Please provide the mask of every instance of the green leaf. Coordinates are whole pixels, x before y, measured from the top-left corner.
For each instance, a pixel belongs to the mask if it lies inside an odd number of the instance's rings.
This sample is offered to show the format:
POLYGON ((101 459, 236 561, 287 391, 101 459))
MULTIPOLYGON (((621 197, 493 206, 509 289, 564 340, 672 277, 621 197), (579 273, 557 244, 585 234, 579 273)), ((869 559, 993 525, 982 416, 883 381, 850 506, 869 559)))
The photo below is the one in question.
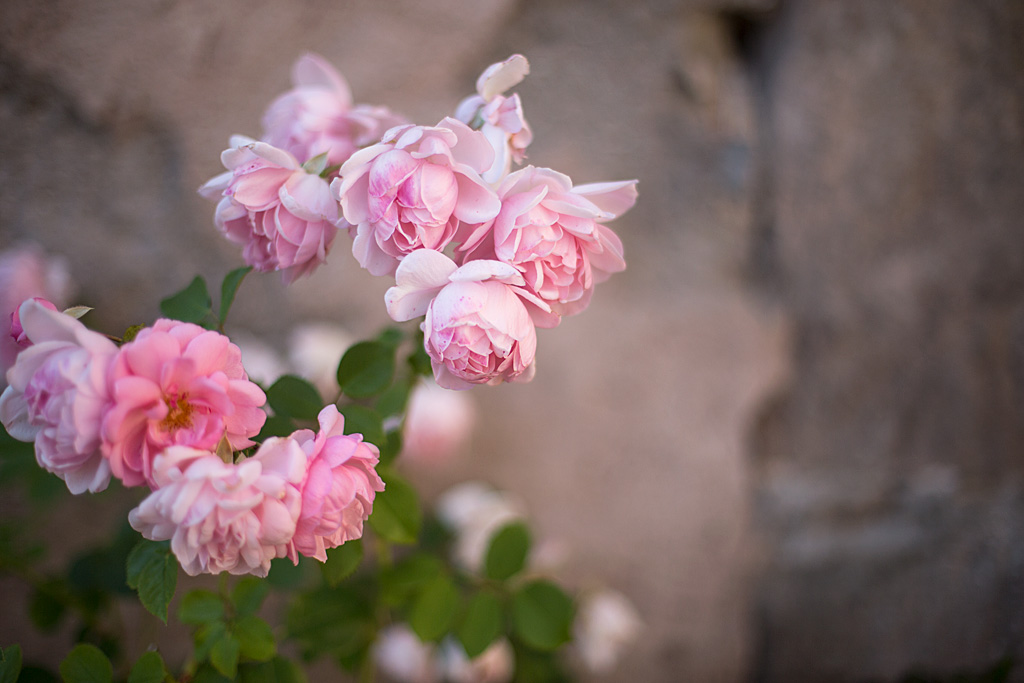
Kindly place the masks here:
POLYGON ((387 604, 398 605, 410 600, 411 596, 419 591, 422 586, 428 583, 441 574, 443 570, 442 563, 438 557, 424 553, 416 553, 405 558, 392 567, 382 570, 380 574, 381 600, 387 604))
POLYGON ((322 565, 322 570, 325 580, 329 586, 335 587, 343 580, 356 571, 363 557, 363 550, 361 539, 350 540, 339 546, 327 550, 327 562, 322 565))
POLYGON ((240 653, 240 642, 230 634, 224 633, 212 646, 209 653, 209 661, 218 672, 230 679, 234 679, 237 674, 237 669, 240 653))
POLYGON ((386 467, 393 463, 402 450, 403 444, 403 437, 401 429, 394 429, 386 433, 384 443, 378 447, 380 454, 378 467, 386 467))
POLYGON ((277 589, 289 590, 298 587, 305 575, 304 567, 306 566, 301 555, 299 558, 299 564, 294 564, 289 558, 277 558, 271 561, 271 568, 266 580, 269 585, 277 589))
POLYGON ((459 596, 458 589, 447 575, 441 574, 425 585, 413 604, 409 617, 409 625, 423 642, 437 641, 448 632, 455 619, 459 606, 459 596))
POLYGON ((221 326, 224 325, 240 284, 247 274, 253 270, 252 266, 247 266, 232 270, 226 275, 222 283, 221 290, 221 296, 218 319, 221 326))
POLYGON ((502 627, 502 614, 501 603, 497 596, 488 591, 482 590, 471 597, 467 606, 466 611, 458 630, 458 637, 470 659, 477 657, 500 635, 502 627))
POLYGON ((62 599, 61 586, 60 582, 50 581, 34 588, 31 595, 29 605, 29 615, 33 625, 41 631, 46 632, 53 631, 59 624, 66 610, 65 599, 62 599))
POLYGON ((232 680, 217 672, 213 667, 208 664, 204 664, 198 668, 194 676, 190 679, 190 683, 232 683, 232 680))
POLYGON ((165 664, 161 656, 158 652, 152 651, 143 654, 137 661, 130 672, 127 683, 163 683, 168 674, 165 664))
POLYGON ((232 590, 231 599, 235 607, 235 613, 240 616, 248 616, 257 612, 269 592, 269 584, 262 579, 252 576, 248 576, 241 579, 232 590))
POLYGON ((19 645, 12 645, 6 648, 0 649, 0 683, 16 683, 22 666, 22 653, 19 645))
POLYGON ((432 366, 430 358, 424 346, 422 332, 418 332, 415 338, 415 344, 414 351, 408 356, 407 361, 410 367, 416 374, 424 376, 432 376, 432 366))
POLYGON ((113 678, 113 671, 112 664, 104 653, 98 647, 88 644, 77 644, 61 663, 59 668, 62 679, 65 683, 109 683, 113 678))
POLYGON ((286 627, 290 641, 298 644, 303 655, 307 659, 325 655, 335 658, 343 657, 364 650, 373 640, 377 628, 375 613, 375 591, 371 580, 355 577, 335 588, 321 587, 315 591, 298 593, 288 609, 286 627))
POLYGON ((239 617, 231 626, 230 630, 232 634, 239 643, 241 656, 257 661, 269 661, 276 653, 276 644, 270 626, 262 619, 254 615, 239 617))
POLYGON ((277 656, 268 662, 252 663, 244 663, 239 666, 239 680, 243 683, 306 683, 306 678, 300 666, 296 663, 283 657, 277 656))
POLYGON ((223 620, 225 616, 224 602, 220 596, 208 590, 196 589, 186 594, 182 599, 178 609, 178 619, 184 623, 198 625, 223 620))
POLYGON ((530 549, 531 541, 529 529, 521 522, 513 522, 502 527, 492 538, 485 558, 484 571, 486 577, 502 582, 523 570, 530 549))
POLYGON ((303 170, 310 174, 319 176, 327 167, 328 153, 324 152, 309 159, 302 166, 303 170))
POLYGON ((204 661, 208 658, 213 646, 227 633, 227 629, 226 624, 222 621, 215 621, 205 623, 197 629, 193 635, 193 640, 195 648, 194 656, 197 661, 204 661))
POLYGON ((270 437, 275 436, 283 437, 291 434, 296 431, 297 427, 291 418, 276 415, 272 415, 267 417, 266 421, 258 436, 254 440, 261 443, 270 437))
POLYGON ((305 420, 316 420, 320 411, 324 406, 323 400, 315 387, 304 379, 291 375, 285 375, 278 379, 267 391, 267 400, 276 415, 305 420))
POLYGON ((344 405, 339 410, 345 419, 344 434, 361 434, 364 441, 377 445, 384 443, 384 436, 383 421, 380 415, 372 409, 356 404, 344 405))
POLYGON ((208 316, 212 315, 212 302, 204 279, 200 276, 196 276, 186 288, 160 302, 160 310, 163 315, 169 318, 185 322, 202 323, 207 321, 208 316))
POLYGON ((379 341, 364 341, 354 345, 347 350, 340 361, 337 372, 338 383, 344 393, 352 398, 364 398, 376 395, 385 390, 391 383, 395 370, 394 347, 379 341))
POLYGON ((554 650, 570 640, 573 614, 573 601, 557 585, 545 580, 535 580, 521 586, 512 599, 512 620, 515 633, 529 646, 539 650, 554 650))
POLYGON ((372 513, 369 518, 369 523, 381 538, 394 543, 409 544, 415 543, 422 523, 422 516, 416 492, 406 480, 395 474, 389 474, 385 480, 385 490, 377 494, 374 501, 372 513))
POLYGON ((146 609, 165 623, 167 622, 167 607, 175 592, 178 568, 177 560, 170 551, 169 542, 155 542, 143 539, 134 548, 128 556, 126 564, 128 585, 137 591, 141 602, 146 609))

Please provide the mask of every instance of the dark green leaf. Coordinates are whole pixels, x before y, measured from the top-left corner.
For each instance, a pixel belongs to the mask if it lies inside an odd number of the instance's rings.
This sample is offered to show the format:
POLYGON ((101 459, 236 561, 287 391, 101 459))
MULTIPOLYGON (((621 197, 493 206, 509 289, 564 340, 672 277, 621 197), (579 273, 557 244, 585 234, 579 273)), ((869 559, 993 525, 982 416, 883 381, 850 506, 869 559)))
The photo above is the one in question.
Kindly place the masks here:
POLYGON ((276 653, 276 644, 270 627, 265 621, 254 615, 237 618, 230 628, 232 635, 238 640, 241 655, 256 661, 269 661, 276 653))
POLYGON ((567 675, 557 654, 552 652, 541 652, 517 643, 515 647, 515 681, 519 683, 570 683, 573 679, 567 675))
POLYGON ((337 658, 361 651, 372 642, 376 629, 373 596, 374 590, 371 581, 355 577, 335 588, 322 587, 314 592, 298 594, 290 606, 287 616, 287 630, 290 640, 299 644, 304 657, 310 658, 325 655, 337 658))
POLYGON ((352 574, 358 568, 363 556, 363 550, 361 539, 355 539, 346 542, 340 546, 327 550, 327 562, 322 565, 323 576, 330 587, 335 587, 343 580, 352 574))
POLYGON ((502 616, 501 603, 497 596, 490 592, 483 590, 473 595, 469 602, 458 630, 458 637, 470 659, 477 657, 500 635, 502 627, 502 616))
POLYGON ((524 567, 529 551, 531 542, 529 529, 521 522, 513 522, 502 527, 491 539, 484 563, 485 575, 489 578, 502 582, 520 572, 524 567))
POLYGON ((299 665, 286 658, 278 656, 269 661, 257 663, 244 663, 239 666, 239 680, 243 683, 306 683, 306 677, 299 665))
POLYGON ((390 384, 395 371, 394 348, 388 344, 377 341, 366 341, 355 344, 346 351, 339 364, 337 372, 338 383, 344 393, 352 398, 364 398, 376 395, 385 390, 390 384))
POLYGON ((400 328, 394 327, 390 327, 383 330, 378 336, 376 341, 385 345, 395 350, 402 342, 405 338, 405 334, 400 328))
POLYGON ((137 661, 130 672, 127 683, 162 683, 166 678, 168 673, 164 662, 160 654, 152 651, 143 654, 137 661))
POLYGON ((345 419, 344 434, 361 434, 364 441, 378 445, 384 442, 383 422, 381 416, 373 410, 356 404, 344 405, 339 410, 345 419))
POLYGON ((324 406, 321 396, 315 387, 304 379, 291 375, 285 375, 278 379, 267 391, 267 400, 276 415, 304 420, 316 420, 320 411, 324 406))
POLYGON ((240 643, 233 635, 225 633, 212 646, 209 653, 209 661, 218 672, 230 679, 234 679, 237 674, 237 669, 240 653, 240 643))
POLYGON ((378 413, 385 417, 400 416, 405 409, 412 388, 415 384, 407 378, 401 378, 390 386, 379 396, 375 402, 375 407, 378 413))
POLYGON ((166 623, 167 619, 167 607, 174 594, 176 586, 178 567, 177 560, 170 551, 168 542, 154 542, 143 539, 139 542, 128 556, 126 564, 128 585, 137 590, 141 602, 146 609, 166 623))
POLYGON ((393 463, 402 450, 403 444, 403 438, 401 429, 395 429, 390 431, 386 434, 384 443, 379 448, 380 455, 379 460, 379 467, 386 467, 393 463))
POLYGON ((212 315, 212 302, 205 281, 201 276, 196 276, 186 288, 160 302, 161 313, 168 318, 185 322, 202 323, 207 321, 208 316, 212 315))
POLYGON ((527 645, 539 650, 554 650, 569 640, 573 615, 573 602, 557 585, 545 580, 534 580, 520 587, 512 598, 512 619, 515 632, 527 645))
POLYGON ((77 644, 61 663, 59 668, 62 679, 65 683, 109 683, 113 677, 113 671, 112 664, 104 653, 98 648, 89 644, 77 644))
POLYGON ((189 683, 232 683, 231 679, 225 677, 208 664, 201 665, 191 679, 189 683))
POLYGON ((49 632, 55 629, 59 624, 66 608, 65 599, 62 594, 60 583, 52 581, 36 587, 32 592, 29 604, 29 615, 32 622, 38 629, 44 632, 49 632))
POLYGON ((276 436, 281 437, 289 435, 296 431, 297 427, 291 418, 276 415, 272 415, 267 417, 263 427, 255 440, 261 443, 270 437, 276 436))
POLYGON ((301 556, 299 558, 299 564, 294 564, 289 558, 277 558, 271 561, 271 568, 266 580, 270 586, 279 589, 289 590, 297 587, 301 584, 305 574, 304 568, 306 565, 301 556))
POLYGON ((229 311, 234 300, 238 289, 242 281, 247 274, 252 271, 251 265, 233 270, 226 275, 222 283, 221 290, 221 298, 219 310, 219 322, 222 327, 227 319, 229 311))
POLYGON ((423 342, 422 331, 416 335, 414 351, 408 356, 407 361, 410 367, 416 374, 424 376, 432 376, 432 366, 430 358, 425 349, 423 342))
POLYGON ((409 601, 412 595, 420 590, 422 586, 428 583, 441 574, 442 570, 442 564, 438 557, 423 553, 416 553, 405 558, 392 567, 382 570, 380 574, 381 594, 381 600, 390 605, 396 605, 409 601))
POLYGON ((231 600, 235 607, 235 613, 240 616, 255 614, 261 606, 269 591, 269 583, 257 577, 248 576, 241 579, 232 590, 231 600))
POLYGON ((16 683, 22 666, 22 653, 19 645, 12 645, 8 647, 0 650, 0 683, 16 683))
POLYGON ((409 617, 409 625, 422 641, 437 641, 448 632, 459 609, 459 594, 455 585, 447 575, 441 574, 425 585, 414 602, 409 617))
POLYGON ((422 522, 422 516, 417 495, 412 486, 397 474, 390 474, 385 480, 385 490, 377 494, 374 501, 372 513, 369 518, 369 522, 377 534, 382 538, 393 543, 410 544, 415 542, 422 522))
POLYGON ((178 619, 184 623, 198 625, 223 620, 225 616, 224 602, 220 596, 208 590, 196 589, 186 594, 182 599, 178 609, 178 619))
POLYGON ((202 625, 196 631, 193 636, 195 647, 195 652, 194 656, 197 661, 204 661, 208 658, 213 646, 227 633, 227 627, 223 621, 213 621, 202 625))

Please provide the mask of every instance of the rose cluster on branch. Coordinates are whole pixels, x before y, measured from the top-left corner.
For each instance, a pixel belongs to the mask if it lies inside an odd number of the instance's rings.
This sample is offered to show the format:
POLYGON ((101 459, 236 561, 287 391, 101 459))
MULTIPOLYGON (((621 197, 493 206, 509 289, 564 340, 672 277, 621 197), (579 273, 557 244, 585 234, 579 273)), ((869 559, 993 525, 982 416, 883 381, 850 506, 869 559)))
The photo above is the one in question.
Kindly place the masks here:
POLYGON ((386 108, 354 104, 345 80, 321 58, 307 54, 293 67, 293 89, 276 99, 265 116, 262 141, 236 135, 221 158, 228 171, 208 181, 199 192, 219 201, 214 222, 227 238, 242 245, 245 261, 260 271, 281 271, 286 283, 308 274, 325 263, 338 231, 344 230, 352 237, 352 253, 360 265, 374 275, 394 276, 397 284, 385 295, 388 314, 398 322, 423 316, 424 343, 438 384, 448 389, 465 389, 475 384, 530 380, 535 369, 536 327, 549 328, 588 307, 596 283, 625 268, 621 240, 604 224, 629 210, 636 200, 636 180, 575 185, 569 177, 552 169, 527 166, 511 172, 513 162, 522 162, 533 137, 518 94, 505 95, 529 73, 528 61, 520 54, 486 68, 477 81, 477 93, 460 102, 454 114, 431 126, 406 123, 386 108))

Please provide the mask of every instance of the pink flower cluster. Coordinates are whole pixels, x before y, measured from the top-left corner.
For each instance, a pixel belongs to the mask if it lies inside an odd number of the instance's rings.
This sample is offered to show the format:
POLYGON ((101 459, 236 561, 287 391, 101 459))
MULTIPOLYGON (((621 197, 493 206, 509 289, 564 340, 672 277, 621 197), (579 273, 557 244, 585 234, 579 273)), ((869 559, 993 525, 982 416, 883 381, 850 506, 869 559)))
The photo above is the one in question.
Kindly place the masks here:
POLYGON ((234 460, 235 451, 251 448, 266 419, 264 392, 247 378, 238 348, 223 335, 189 323, 161 319, 120 347, 45 301, 29 299, 18 308, 15 331, 24 347, 7 374, 9 385, 0 397, 0 421, 14 438, 33 442, 39 466, 62 477, 72 493, 103 491, 113 476, 127 486, 147 485, 152 491, 129 516, 132 526, 150 540, 167 540, 188 574, 229 572, 266 575, 272 558, 288 557, 297 562, 298 553, 326 561, 326 550, 358 537, 383 484, 375 470, 380 453, 357 434, 344 435, 344 420, 333 404, 320 411, 320 431, 300 430, 285 438, 269 438, 250 456, 234 460))
POLYGON ((596 284, 625 268, 621 240, 604 224, 626 212, 637 201, 636 180, 575 186, 569 177, 551 169, 528 166, 511 172, 513 162, 520 164, 533 137, 518 94, 505 95, 529 73, 529 64, 521 54, 486 68, 477 81, 477 93, 461 101, 454 115, 429 126, 401 122, 386 109, 353 105, 344 79, 320 58, 308 55, 295 64, 294 89, 273 102, 264 120, 266 131, 263 142, 240 138, 221 158, 229 172, 210 181, 200 192, 221 197, 215 222, 229 238, 244 245, 245 261, 261 270, 282 270, 288 282, 323 263, 336 230, 347 228, 356 260, 373 275, 395 275, 397 285, 386 293, 388 312, 398 322, 425 315, 422 325, 437 384, 456 390, 478 384, 528 380, 533 374, 537 327, 555 327, 563 316, 578 314, 588 306, 596 284))

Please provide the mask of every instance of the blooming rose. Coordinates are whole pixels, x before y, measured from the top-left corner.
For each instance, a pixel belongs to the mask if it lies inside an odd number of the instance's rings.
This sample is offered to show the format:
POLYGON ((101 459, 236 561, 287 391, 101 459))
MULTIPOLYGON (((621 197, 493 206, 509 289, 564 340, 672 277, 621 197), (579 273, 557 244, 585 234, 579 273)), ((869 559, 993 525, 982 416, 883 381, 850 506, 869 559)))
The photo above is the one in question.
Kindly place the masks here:
POLYGON ((344 435, 344 418, 333 404, 325 407, 318 416, 320 431, 314 436, 310 430, 302 430, 292 436, 308 456, 307 476, 301 486, 302 506, 290 552, 293 561, 297 562, 297 552, 326 562, 326 549, 336 547, 348 541, 362 536, 363 523, 370 515, 375 494, 384 489, 384 484, 374 469, 380 459, 377 447, 363 441, 360 434, 344 435))
POLYGON ((419 249, 443 250, 455 237, 461 222, 472 224, 483 223, 496 216, 501 205, 493 190, 479 176, 492 165, 494 154, 485 136, 454 119, 446 118, 435 127, 407 125, 394 128, 386 133, 381 142, 353 154, 340 170, 341 177, 333 182, 331 188, 341 205, 345 219, 354 226, 353 254, 361 265, 375 275, 392 274, 401 259, 419 249))
POLYGON ((121 347, 109 373, 110 390, 114 403, 103 422, 103 449, 113 472, 127 487, 153 481, 152 474, 153 458, 171 445, 184 445, 214 451, 223 437, 236 450, 254 445, 250 438, 258 434, 266 419, 262 406, 267 398, 262 390, 249 380, 241 363, 241 352, 225 336, 190 323, 160 319, 152 327, 141 330, 134 340, 121 347))
POLYGON ((388 313, 395 321, 405 321, 426 313, 423 325, 425 349, 430 357, 435 379, 440 386, 449 389, 464 389, 479 383, 495 384, 505 381, 527 381, 533 377, 536 342, 535 324, 551 327, 559 321, 547 305, 522 288, 523 278, 512 266, 495 261, 481 260, 471 261, 460 267, 440 252, 421 250, 407 256, 396 272, 396 286, 389 289, 385 296, 388 313))
POLYGON ((27 300, 19 310, 19 320, 31 345, 20 353, 8 374, 9 385, 0 397, 0 419, 11 436, 22 441, 34 441, 36 458, 40 466, 62 478, 73 494, 105 490, 112 470, 100 452, 100 431, 102 415, 111 403, 105 377, 118 349, 109 339, 88 329, 72 317, 50 310, 35 300, 27 300))
POLYGON ((152 541, 170 540, 172 549, 186 573, 193 576, 202 573, 219 573, 267 575, 272 559, 286 556, 301 507, 299 486, 305 475, 306 455, 293 439, 268 438, 255 455, 236 464, 223 462, 215 453, 184 446, 171 446, 155 458, 152 470, 153 492, 128 514, 131 526, 152 541))
POLYGON ((261 271, 282 271, 283 280, 288 283, 312 272, 324 262, 341 221, 327 181, 314 173, 307 172, 290 153, 266 143, 235 135, 231 148, 223 152, 220 160, 229 171, 213 178, 198 190, 202 195, 211 199, 220 198, 215 214, 215 224, 228 239, 244 246, 243 257, 246 263, 261 271))
POLYGON ((9 333, 13 316, 25 300, 34 297, 43 297, 61 306, 66 305, 71 291, 71 282, 66 263, 63 259, 46 255, 41 248, 33 244, 24 244, 0 252, 0 389, 6 386, 6 372, 14 363, 16 357, 22 348, 9 333))
POLYGON ((522 275, 528 287, 562 316, 580 313, 589 304, 595 284, 624 269, 622 242, 603 222, 616 218, 630 208, 636 201, 636 180, 591 184, 574 187, 570 178, 553 170, 528 166, 507 176, 497 189, 503 206, 492 224, 484 224, 468 237, 460 249, 465 251, 465 259, 491 258, 513 265, 522 275))
POLYGON ((464 99, 457 107, 455 118, 481 131, 491 144, 495 152, 495 158, 491 167, 481 175, 488 183, 495 183, 508 173, 512 161, 521 162, 525 156, 525 149, 532 141, 532 132, 524 117, 521 102, 518 93, 507 97, 503 95, 506 90, 518 84, 529 72, 529 64, 524 56, 516 54, 501 62, 490 65, 480 76, 476 84, 477 94, 464 99))
POLYGON ((358 148, 377 141, 386 130, 407 121, 383 107, 364 105, 353 106, 351 91, 346 81, 331 65, 318 55, 306 54, 295 63, 292 70, 293 89, 277 98, 270 106, 263 118, 264 141, 290 153, 299 160, 306 161, 326 152, 328 165, 342 164, 358 148))

